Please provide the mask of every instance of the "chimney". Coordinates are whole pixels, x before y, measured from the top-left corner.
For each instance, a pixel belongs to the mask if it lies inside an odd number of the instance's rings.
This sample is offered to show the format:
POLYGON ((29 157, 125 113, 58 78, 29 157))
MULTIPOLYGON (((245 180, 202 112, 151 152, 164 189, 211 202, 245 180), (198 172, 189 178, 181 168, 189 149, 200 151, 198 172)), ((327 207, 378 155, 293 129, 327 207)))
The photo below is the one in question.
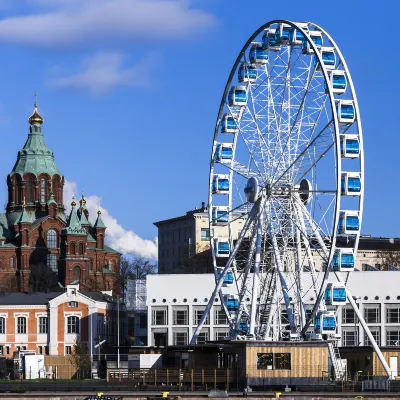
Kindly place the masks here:
POLYGON ((204 211, 205 207, 205 202, 202 202, 201 205, 201 207, 204 211))

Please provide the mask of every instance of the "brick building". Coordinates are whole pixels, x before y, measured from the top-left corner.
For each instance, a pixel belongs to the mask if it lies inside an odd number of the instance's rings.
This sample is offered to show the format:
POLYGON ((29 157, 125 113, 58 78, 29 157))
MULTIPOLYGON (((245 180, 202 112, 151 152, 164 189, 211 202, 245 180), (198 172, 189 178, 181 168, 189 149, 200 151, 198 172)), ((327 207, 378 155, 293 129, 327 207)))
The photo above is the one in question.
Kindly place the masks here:
MULTIPOLYGON (((117 346, 117 333, 118 309, 116 301, 111 298, 110 293, 79 291, 79 285, 68 285, 64 293, 54 292, 29 294, 25 293, 0 293, 0 351, 3 356, 12 357, 14 350, 32 350, 37 354, 58 355, 70 355, 76 342, 87 346, 88 354, 92 355, 97 353, 95 346, 99 341, 106 340, 107 346, 117 346)), ((126 336, 126 315, 125 306, 121 305, 120 310, 120 332, 121 344, 126 336)))
POLYGON ((106 229, 99 210, 96 221, 93 225, 89 222, 89 214, 83 194, 78 206, 73 198, 69 215, 64 214, 63 194, 64 178, 56 166, 53 153, 46 146, 42 132, 43 119, 39 114, 35 103, 33 114, 29 118, 30 129, 24 148, 19 151, 15 165, 7 177, 8 193, 8 200, 5 213, 0 215, 0 290, 13 291, 42 290, 37 285, 43 285, 48 289, 58 285, 66 285, 72 282, 78 282, 88 290, 108 290, 114 287, 116 276, 119 272, 120 254, 104 244, 106 229))

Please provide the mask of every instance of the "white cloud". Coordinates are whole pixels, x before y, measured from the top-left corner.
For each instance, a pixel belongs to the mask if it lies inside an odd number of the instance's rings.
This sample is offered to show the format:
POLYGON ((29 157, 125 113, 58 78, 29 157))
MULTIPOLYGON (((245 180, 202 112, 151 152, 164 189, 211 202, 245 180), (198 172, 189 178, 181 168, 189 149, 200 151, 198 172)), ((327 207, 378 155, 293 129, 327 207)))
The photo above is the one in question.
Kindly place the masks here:
POLYGON ((81 71, 71 75, 50 79, 48 82, 51 86, 76 90, 88 91, 95 95, 103 94, 119 86, 146 86, 150 84, 150 80, 149 73, 153 67, 155 62, 155 57, 147 57, 133 67, 124 67, 124 54, 113 52, 100 52, 91 57, 84 60, 81 71))
MULTIPOLYGON (((147 240, 140 237, 131 230, 124 229, 112 215, 108 211, 108 210, 100 206, 101 214, 103 221, 107 227, 106 232, 106 244, 123 254, 127 254, 136 255, 155 260, 158 258, 158 246, 157 237, 153 240, 147 240)), ((95 195, 85 196, 87 203, 86 205, 89 212, 91 222, 94 223, 97 216, 97 213, 101 198, 95 195)), ((64 188, 64 203, 66 206, 69 214, 70 209, 70 204, 73 193, 77 194, 77 183, 66 181, 64 188)))
POLYGON ((216 17, 198 8, 190 7, 190 0, 69 0, 36 0, 31 2, 38 10, 29 14, 10 17, 0 20, 0 41, 24 44, 34 46, 59 48, 81 46, 93 41, 100 44, 125 42, 142 41, 146 39, 159 41, 171 38, 179 38, 196 33, 201 30, 203 31, 216 23, 216 17))

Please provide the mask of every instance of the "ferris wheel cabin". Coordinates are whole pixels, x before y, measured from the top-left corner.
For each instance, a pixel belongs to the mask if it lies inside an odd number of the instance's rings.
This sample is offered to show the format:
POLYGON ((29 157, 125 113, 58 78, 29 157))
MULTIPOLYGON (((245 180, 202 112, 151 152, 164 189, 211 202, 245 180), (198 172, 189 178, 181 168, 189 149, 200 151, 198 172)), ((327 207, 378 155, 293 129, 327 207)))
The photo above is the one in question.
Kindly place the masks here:
MULTIPOLYGON (((302 33, 299 29, 295 28, 297 29, 292 29, 291 33, 290 34, 290 42, 292 46, 301 46, 304 39, 304 37, 302 33)), ((308 33, 308 24, 304 23, 297 23, 297 25, 307 33, 308 33)))
POLYGON ((216 207, 212 207, 212 221, 213 225, 227 225, 229 221, 228 207, 222 206, 214 206, 216 207))
MULTIPOLYGON (((346 92, 347 85, 347 81, 345 71, 339 70, 332 70, 329 74, 329 80, 331 84, 333 93, 336 94, 342 94, 346 92)), ((327 84, 325 81, 325 91, 327 94, 329 90, 327 84)))
POLYGON ((246 105, 247 101, 247 88, 244 86, 232 86, 229 93, 228 98, 228 102, 229 106, 236 106, 241 107, 246 105))
MULTIPOLYGON (((234 277, 233 272, 229 269, 226 274, 223 281, 223 286, 227 287, 232 285, 234 281, 234 277)), ((221 278, 224 268, 222 267, 218 267, 217 270, 217 279, 219 280, 221 278)))
POLYGON ((240 304, 239 300, 239 296, 235 295, 227 294, 223 296, 224 302, 228 311, 232 312, 236 312, 239 311, 240 304))
POLYGON ((331 266, 333 271, 344 272, 350 272, 354 271, 355 265, 355 260, 353 251, 354 250, 342 248, 344 249, 336 249, 334 255, 332 259, 331 266))
POLYGON ((221 163, 228 163, 228 164, 232 161, 233 157, 233 144, 231 143, 220 143, 216 145, 215 154, 215 160, 221 163))
POLYGON ((267 64, 268 62, 268 50, 264 48, 263 47, 262 43, 253 43, 250 49, 249 54, 249 60, 251 64, 267 64))
POLYGON ((241 335, 247 335, 249 331, 249 325, 245 322, 240 322, 239 327, 239 329, 238 334, 241 335))
POLYGON ((286 44, 290 41, 293 34, 294 29, 290 25, 282 23, 280 24, 279 24, 275 32, 275 39, 277 44, 286 44))
POLYGON ((230 253, 230 244, 229 239, 223 238, 214 238, 214 249, 216 257, 222 258, 226 258, 229 257, 230 253))
POLYGON ((339 100, 337 103, 337 113, 339 122, 345 124, 353 123, 355 120, 355 113, 354 102, 351 100, 339 100))
POLYGON ((353 135, 347 134, 349 135, 340 135, 340 144, 341 154, 342 158, 358 158, 360 154, 360 146, 359 139, 357 135, 353 135))
POLYGON ((215 194, 229 194, 229 190, 230 186, 229 181, 229 175, 223 174, 216 174, 213 176, 212 187, 212 193, 215 194))
POLYGON ((237 133, 238 131, 238 127, 237 123, 232 115, 226 114, 224 114, 221 120, 220 127, 221 125, 221 133, 237 133))
POLYGON ((277 42, 275 36, 276 30, 271 28, 268 28, 265 32, 262 38, 262 43, 264 48, 274 52, 280 51, 281 47, 277 42))
MULTIPOLYGON (((336 55, 334 49, 330 47, 322 47, 321 50, 321 55, 322 61, 326 69, 330 70, 334 70, 336 63, 336 55)), ((315 59, 316 65, 317 70, 321 70, 317 57, 315 55, 315 59)))
POLYGON ((257 78, 257 70, 255 66, 247 63, 243 63, 239 66, 238 73, 238 81, 241 83, 255 82, 257 78))
POLYGON ((335 334, 337 325, 336 320, 335 313, 330 311, 319 311, 315 317, 314 326, 315 333, 322 334, 335 334))
POLYGON ((339 283, 334 282, 336 283, 328 283, 325 290, 324 300, 326 305, 334 305, 332 306, 345 305, 346 303, 347 297, 346 286, 342 283, 337 282, 339 283))
POLYGON ((341 182, 341 193, 342 195, 353 196, 359 196, 361 193, 361 182, 360 173, 352 172, 344 172, 342 173, 341 182))
MULTIPOLYGON (((322 33, 319 31, 310 31, 309 34, 310 37, 317 49, 321 49, 323 42, 322 33)), ((314 51, 307 39, 304 39, 302 45, 302 50, 303 54, 314 54, 314 51)))
POLYGON ((352 235, 357 234, 358 231, 359 233, 360 227, 360 223, 359 216, 357 211, 341 211, 340 213, 338 225, 338 233, 341 234, 348 235, 352 235))

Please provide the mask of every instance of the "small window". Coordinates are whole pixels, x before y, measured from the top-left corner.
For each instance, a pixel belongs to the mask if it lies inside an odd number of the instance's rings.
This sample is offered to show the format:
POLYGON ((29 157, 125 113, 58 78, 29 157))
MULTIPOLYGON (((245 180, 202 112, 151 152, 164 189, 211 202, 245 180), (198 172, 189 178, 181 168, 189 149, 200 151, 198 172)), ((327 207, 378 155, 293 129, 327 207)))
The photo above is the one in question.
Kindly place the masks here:
POLYGON ((49 249, 53 249, 57 248, 57 232, 53 229, 52 229, 47 232, 47 246, 49 249))
POLYGON ((65 355, 71 355, 72 353, 72 347, 70 346, 65 346, 65 355))
POLYGON ((43 316, 39 317, 39 333, 42 334, 47 334, 48 332, 48 317, 46 316, 43 316))
POLYGON ((17 317, 17 334, 26 334, 27 332, 27 330, 26 317, 17 317))
POLYGON ((257 353, 257 369, 276 370, 291 370, 291 353, 257 353))
POLYGON ((14 257, 11 257, 10 260, 10 268, 12 269, 16 268, 14 266, 14 257))
POLYGON ((38 353, 39 355, 43 355, 43 347, 42 346, 38 346, 38 353))
POLYGON ((6 355, 10 355, 10 347, 8 346, 5 347, 6 351, 6 355))
POLYGON ((0 334, 5 334, 5 328, 6 330, 5 326, 6 320, 4 317, 0 317, 0 334))
POLYGON ((76 245, 74 242, 70 244, 70 253, 72 254, 76 254, 76 245))
POLYGON ((210 230, 207 228, 201 228, 201 241, 209 241, 210 239, 210 230))
POLYGON ((82 255, 84 254, 84 245, 83 243, 79 243, 79 254, 82 255))
POLYGON ((41 180, 41 202, 44 203, 46 202, 46 181, 43 177, 41 180))
POLYGON ((81 274, 81 268, 79 266, 75 266, 73 269, 73 276, 75 280, 80 280, 81 274))
POLYGON ((68 307, 75 308, 79 307, 78 306, 78 302, 74 301, 70 301, 69 303, 68 301, 68 307))
POLYGON ((70 316, 68 317, 67 318, 67 333, 70 334, 79 334, 79 317, 75 316, 70 316))

